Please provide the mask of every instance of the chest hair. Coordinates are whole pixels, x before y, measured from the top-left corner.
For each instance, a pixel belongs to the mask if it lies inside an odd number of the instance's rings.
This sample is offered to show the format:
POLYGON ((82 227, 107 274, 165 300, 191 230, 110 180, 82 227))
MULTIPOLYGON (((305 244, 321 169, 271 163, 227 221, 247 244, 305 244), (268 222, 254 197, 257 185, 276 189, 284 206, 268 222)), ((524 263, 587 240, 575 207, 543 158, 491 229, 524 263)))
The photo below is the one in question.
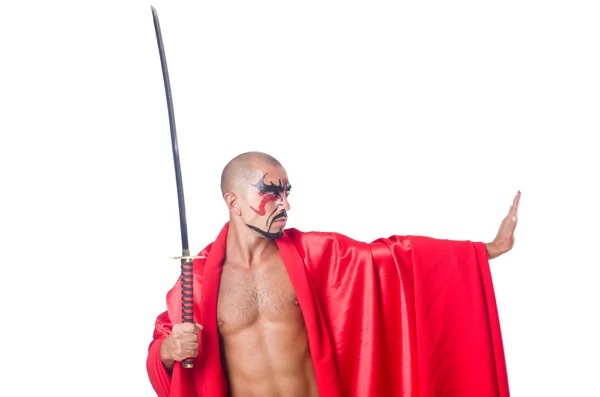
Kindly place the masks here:
POLYGON ((219 328, 223 334, 232 333, 252 325, 261 318, 271 322, 287 322, 301 319, 301 314, 293 287, 283 263, 274 263, 252 268, 232 265, 223 267, 219 292, 217 312, 219 328))

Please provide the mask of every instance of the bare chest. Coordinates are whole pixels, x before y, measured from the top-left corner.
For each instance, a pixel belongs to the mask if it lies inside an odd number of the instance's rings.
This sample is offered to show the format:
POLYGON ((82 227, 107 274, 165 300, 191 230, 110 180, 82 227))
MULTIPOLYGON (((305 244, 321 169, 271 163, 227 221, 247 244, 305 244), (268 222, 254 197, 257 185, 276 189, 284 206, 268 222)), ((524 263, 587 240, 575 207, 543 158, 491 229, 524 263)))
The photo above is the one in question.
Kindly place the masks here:
POLYGON ((255 323, 259 320, 276 323, 278 322, 287 323, 303 320, 292 284, 284 265, 280 260, 257 268, 250 268, 224 265, 221 277, 217 308, 218 326, 222 334, 234 333, 255 323))

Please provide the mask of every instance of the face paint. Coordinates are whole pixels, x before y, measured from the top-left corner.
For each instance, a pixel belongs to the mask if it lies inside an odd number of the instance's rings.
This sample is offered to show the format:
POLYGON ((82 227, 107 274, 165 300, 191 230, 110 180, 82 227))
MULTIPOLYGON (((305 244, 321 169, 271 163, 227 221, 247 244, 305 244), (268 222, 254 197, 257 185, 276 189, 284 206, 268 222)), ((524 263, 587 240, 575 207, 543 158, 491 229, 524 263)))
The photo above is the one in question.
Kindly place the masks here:
POLYGON ((268 238, 273 239, 281 237, 283 234, 283 230, 276 232, 271 232, 271 228, 276 220, 283 218, 287 218, 287 214, 285 210, 273 217, 283 204, 281 201, 289 194, 291 187, 287 180, 278 179, 278 183, 277 185, 272 182, 268 184, 265 183, 265 178, 267 175, 266 173, 257 183, 252 185, 256 190, 261 199, 257 209, 251 206, 250 207, 257 215, 264 216, 267 214, 266 207, 270 202, 278 202, 273 210, 265 220, 265 230, 252 225, 246 224, 249 228, 268 238))

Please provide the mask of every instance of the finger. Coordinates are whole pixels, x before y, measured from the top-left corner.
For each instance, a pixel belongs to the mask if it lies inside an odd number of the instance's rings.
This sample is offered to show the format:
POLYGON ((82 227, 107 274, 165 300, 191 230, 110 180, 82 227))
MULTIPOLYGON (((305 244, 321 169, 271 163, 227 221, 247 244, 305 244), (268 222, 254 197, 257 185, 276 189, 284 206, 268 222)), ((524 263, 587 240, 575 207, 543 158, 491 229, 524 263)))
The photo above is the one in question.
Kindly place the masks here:
POLYGON ((501 230, 498 234, 503 238, 510 238, 511 235, 513 235, 516 228, 517 221, 516 218, 510 218, 512 219, 507 219, 502 226, 501 230))
POLYGON ((506 225, 505 232, 505 237, 512 238, 516 229, 516 228, 518 221, 518 217, 516 216, 512 216, 508 221, 506 225))
POLYGON ((521 193, 522 192, 518 191, 513 200, 512 208, 513 210, 513 215, 515 215, 515 217, 518 213, 518 208, 520 200, 521 193))
POLYGON ((512 209, 503 220, 501 224, 500 228, 498 232, 499 235, 506 235, 507 233, 511 233, 514 229, 516 225, 517 220, 518 220, 516 216, 512 214, 512 209))
POLYGON ((182 343, 181 348, 184 350, 198 350, 198 348, 199 344, 196 342, 192 342, 184 341, 186 342, 182 343))
POLYGON ((197 323, 183 323, 181 326, 181 330, 186 333, 191 333, 196 334, 204 328, 199 324, 197 323))
POLYGON ((517 215, 513 206, 511 206, 508 213, 507 214, 503 221, 503 225, 506 224, 510 224, 516 220, 517 216, 517 215))
POLYGON ((199 340, 199 335, 195 333, 187 333, 183 335, 183 340, 187 342, 198 342, 199 340))
POLYGON ((183 350, 176 356, 176 360, 178 361, 182 361, 189 358, 195 357, 198 355, 198 351, 196 350, 183 350))
POLYGON ((518 216, 518 207, 520 199, 520 192, 518 192, 513 199, 512 205, 509 208, 508 215, 505 217, 511 221, 513 221, 516 216, 518 216))
POLYGON ((183 357, 188 358, 195 357, 198 355, 198 351, 196 350, 185 350, 182 355, 183 357))
POLYGON ((188 351, 188 357, 197 357, 198 355, 198 350, 194 350, 192 351, 188 351))
POLYGON ((519 190, 514 200, 513 209, 512 220, 515 225, 518 219, 518 212, 521 194, 521 193, 519 190))

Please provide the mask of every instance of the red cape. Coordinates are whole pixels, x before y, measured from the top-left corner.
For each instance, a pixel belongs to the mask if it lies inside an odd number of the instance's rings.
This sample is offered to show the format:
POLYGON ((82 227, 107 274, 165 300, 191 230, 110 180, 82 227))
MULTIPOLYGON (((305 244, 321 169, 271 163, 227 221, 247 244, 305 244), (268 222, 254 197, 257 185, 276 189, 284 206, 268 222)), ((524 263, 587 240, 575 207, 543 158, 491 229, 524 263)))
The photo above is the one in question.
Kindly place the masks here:
MULTIPOLYGON (((393 236, 368 243, 357 241, 337 233, 309 232, 287 229, 283 237, 276 240, 296 293, 306 324, 320 397, 414 396, 423 397, 509 397, 509 391, 500 326, 486 248, 481 242, 442 240, 418 236, 393 236)), ((151 384, 159 397, 205 396, 210 397, 227 396, 227 384, 221 365, 216 313, 218 289, 228 227, 227 223, 215 241, 199 254, 208 257, 194 261, 194 319, 202 325, 200 352, 192 369, 182 369, 180 363, 176 363, 170 378, 159 357, 160 342, 169 334, 172 324, 181 321, 180 279, 167 295, 167 311, 158 316, 147 360, 147 369, 151 384)))

